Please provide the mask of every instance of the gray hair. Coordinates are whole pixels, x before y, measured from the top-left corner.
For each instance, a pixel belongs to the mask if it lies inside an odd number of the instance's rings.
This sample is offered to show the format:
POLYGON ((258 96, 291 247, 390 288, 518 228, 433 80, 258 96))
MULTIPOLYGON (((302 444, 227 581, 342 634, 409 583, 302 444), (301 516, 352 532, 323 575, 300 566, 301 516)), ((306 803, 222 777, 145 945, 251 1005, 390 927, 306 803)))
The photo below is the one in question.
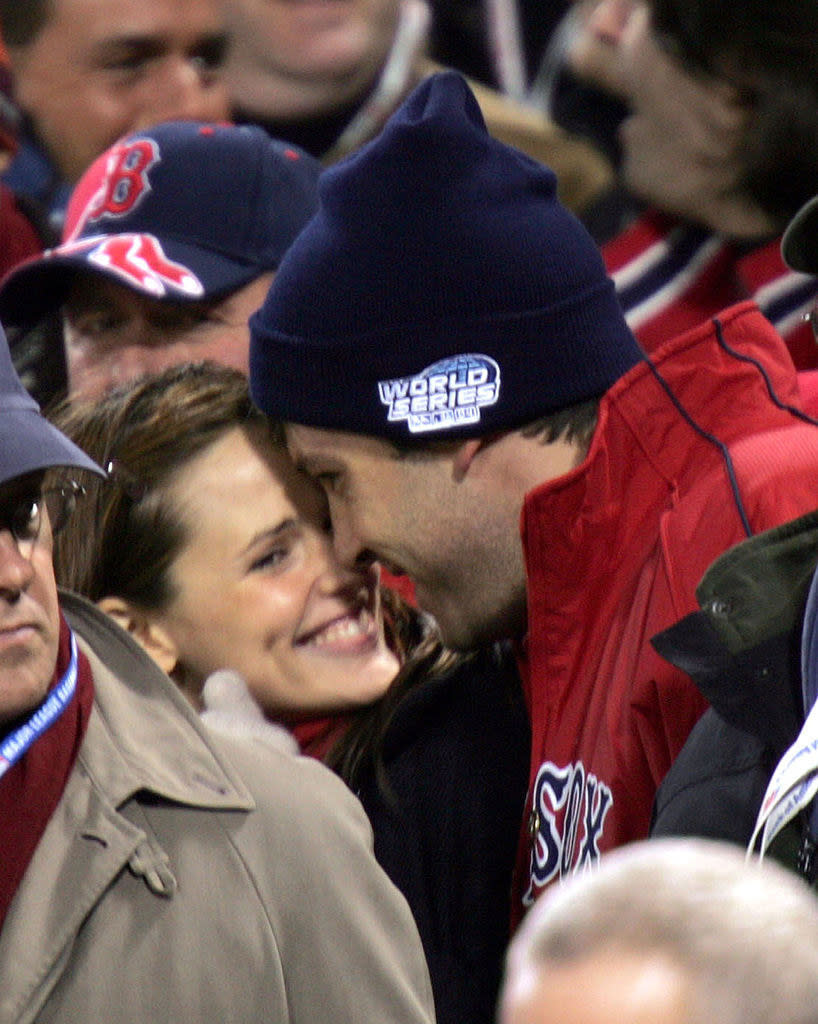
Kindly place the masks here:
POLYGON ((596 869, 570 877, 544 894, 529 913, 511 945, 507 956, 505 989, 526 972, 547 973, 549 968, 569 964, 610 950, 662 956, 679 969, 690 992, 688 1024, 818 1024, 818 899, 802 880, 773 862, 745 861, 743 849, 705 839, 653 839, 629 845, 604 856, 596 869))

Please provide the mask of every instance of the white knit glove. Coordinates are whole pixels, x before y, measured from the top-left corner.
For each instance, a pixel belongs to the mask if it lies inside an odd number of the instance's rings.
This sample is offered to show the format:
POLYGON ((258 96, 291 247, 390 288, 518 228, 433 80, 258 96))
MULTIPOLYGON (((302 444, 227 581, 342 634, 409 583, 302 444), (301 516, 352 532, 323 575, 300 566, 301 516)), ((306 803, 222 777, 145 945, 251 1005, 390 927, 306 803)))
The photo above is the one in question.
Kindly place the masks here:
POLYGON ((291 733, 281 726, 266 720, 261 709, 254 699, 242 677, 233 670, 219 670, 208 677, 204 684, 202 695, 205 708, 200 717, 207 726, 215 731, 241 739, 258 739, 277 750, 295 754, 299 753, 298 745, 291 733))

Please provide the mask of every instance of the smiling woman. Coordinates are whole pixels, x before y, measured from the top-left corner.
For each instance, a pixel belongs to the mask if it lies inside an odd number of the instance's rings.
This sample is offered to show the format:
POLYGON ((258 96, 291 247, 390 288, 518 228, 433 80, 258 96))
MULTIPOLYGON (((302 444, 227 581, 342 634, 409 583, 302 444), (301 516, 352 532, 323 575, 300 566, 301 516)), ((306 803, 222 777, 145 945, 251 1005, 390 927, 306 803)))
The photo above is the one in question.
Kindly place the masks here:
POLYGON ((527 779, 529 738, 516 669, 508 653, 495 648, 466 655, 445 650, 431 621, 379 582, 378 566, 344 567, 334 553, 324 492, 294 466, 278 433, 251 404, 243 374, 208 362, 176 366, 95 401, 73 401, 54 414, 61 429, 109 470, 109 481, 93 482, 54 551, 58 583, 90 597, 138 641, 198 708, 206 678, 225 667, 239 673, 269 720, 289 726, 305 752, 324 757, 359 795, 373 825, 376 855, 413 910, 428 959, 440 1024, 457 1021, 492 1022, 510 916, 510 882, 527 779))
POLYGON ((58 419, 63 429, 110 468, 111 482, 95 489, 94 500, 86 502, 55 555, 59 582, 95 600, 145 647, 197 707, 204 680, 222 667, 238 671, 267 715, 293 722, 307 715, 348 709, 381 697, 398 671, 399 657, 387 644, 376 571, 344 572, 333 556, 323 499, 317 487, 295 469, 282 446, 273 443, 267 423, 250 405, 243 375, 199 364, 168 373, 88 406, 74 401, 58 419))
MULTIPOLYGON (((342 710, 380 697, 398 671, 398 658, 386 645, 376 572, 344 572, 332 557, 323 497, 308 479, 297 472, 283 451, 270 446, 265 424, 233 426, 180 469, 167 491, 169 506, 177 510, 186 539, 168 570, 169 599, 159 613, 144 612, 141 634, 195 702, 205 677, 222 666, 237 669, 267 713, 286 719, 299 718, 308 713, 342 710)), ((108 596, 102 606, 127 624, 141 615, 131 602, 108 596)))

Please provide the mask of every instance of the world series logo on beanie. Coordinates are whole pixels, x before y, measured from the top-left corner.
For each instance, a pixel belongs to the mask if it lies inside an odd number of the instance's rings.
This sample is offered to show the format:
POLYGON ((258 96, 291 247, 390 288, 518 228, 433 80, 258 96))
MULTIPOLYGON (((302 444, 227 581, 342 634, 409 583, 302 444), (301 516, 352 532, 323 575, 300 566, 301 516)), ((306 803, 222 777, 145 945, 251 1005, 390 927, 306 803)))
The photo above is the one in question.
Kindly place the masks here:
POLYGON ((321 174, 318 210, 285 255, 262 307, 251 318, 250 378, 252 399, 270 416, 288 422, 371 435, 403 443, 439 437, 461 438, 517 427, 578 402, 599 396, 644 356, 626 323, 597 246, 581 223, 559 203, 553 171, 489 135, 476 99, 461 74, 445 71, 424 80, 391 116, 377 137, 321 174))
POLYGON ((474 354, 468 354, 441 360, 415 376, 377 382, 381 401, 388 409, 388 419, 393 422, 406 421, 410 433, 419 433, 479 423, 482 408, 496 404, 500 391, 500 367, 491 357, 474 354))

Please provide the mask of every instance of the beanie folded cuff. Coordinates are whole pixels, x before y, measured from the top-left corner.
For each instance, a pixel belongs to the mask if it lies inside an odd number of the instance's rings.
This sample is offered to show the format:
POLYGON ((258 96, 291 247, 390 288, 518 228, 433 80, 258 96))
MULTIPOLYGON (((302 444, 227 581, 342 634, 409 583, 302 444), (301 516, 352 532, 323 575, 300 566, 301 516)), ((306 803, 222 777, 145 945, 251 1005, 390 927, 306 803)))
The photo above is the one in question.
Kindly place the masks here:
POLYGON ((463 438, 518 427, 547 414, 602 394, 643 357, 643 352, 625 324, 612 282, 606 279, 584 294, 575 295, 558 306, 465 319, 398 326, 342 339, 304 340, 295 334, 269 329, 257 313, 251 319, 250 379, 253 401, 269 416, 281 421, 370 435, 402 443, 434 438, 463 438))

